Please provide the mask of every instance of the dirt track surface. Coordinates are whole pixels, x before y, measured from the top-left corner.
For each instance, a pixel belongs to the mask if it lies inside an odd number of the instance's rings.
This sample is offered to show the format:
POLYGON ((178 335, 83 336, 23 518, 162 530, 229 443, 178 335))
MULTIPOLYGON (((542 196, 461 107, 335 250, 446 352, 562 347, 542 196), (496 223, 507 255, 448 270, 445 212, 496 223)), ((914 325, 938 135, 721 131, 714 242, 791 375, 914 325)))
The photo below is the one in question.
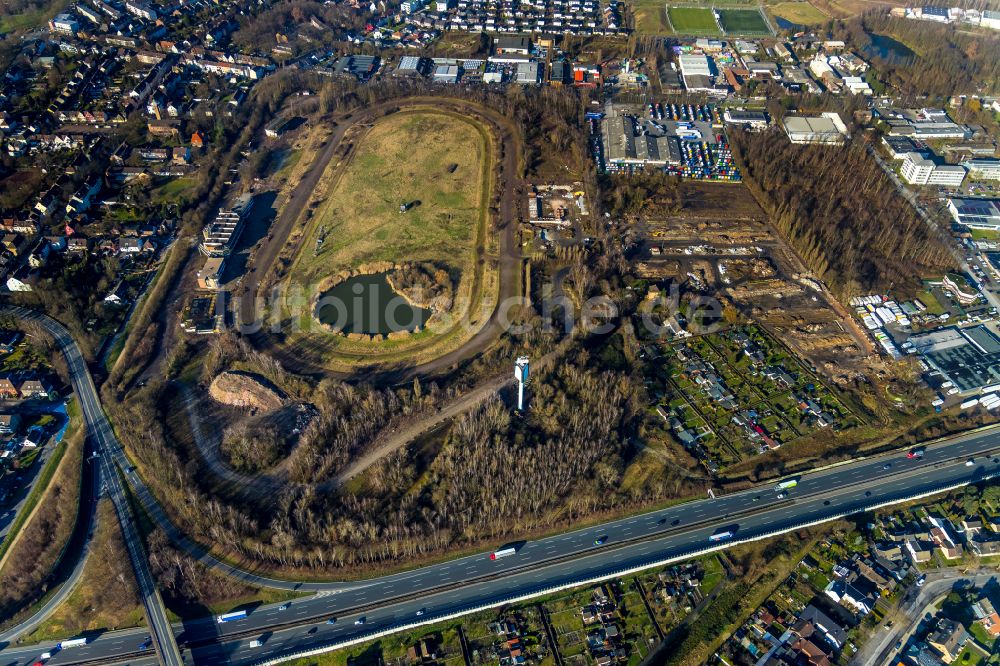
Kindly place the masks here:
MULTIPOLYGON (((447 405, 434 412, 425 413, 407 421, 405 426, 383 433, 382 437, 371 445, 363 455, 355 459, 334 477, 315 486, 320 492, 331 492, 364 471, 384 457, 407 445, 425 433, 471 409, 494 393, 513 383, 513 376, 504 375, 484 382, 447 405)), ((254 497, 267 497, 279 492, 290 484, 285 470, 281 467, 270 473, 255 475, 245 474, 231 468, 222 458, 217 437, 207 436, 197 410, 197 400, 189 387, 182 387, 183 402, 200 456, 212 474, 225 484, 229 493, 254 497)))
MULTIPOLYGON (((516 242, 517 195, 521 181, 518 176, 519 158, 523 151, 519 134, 506 118, 493 110, 469 101, 430 97, 416 97, 381 103, 360 111, 333 117, 334 131, 292 195, 283 205, 268 237, 257 250, 253 263, 253 271, 243 282, 242 291, 237 296, 243 303, 242 312, 252 313, 262 287, 269 288, 275 281, 275 263, 310 200, 314 190, 349 129, 359 123, 367 123, 407 106, 432 104, 439 109, 472 116, 486 123, 494 133, 499 154, 499 206, 495 221, 486 231, 499 230, 499 303, 519 296, 521 279, 521 254, 516 242)), ((439 374, 485 351, 502 333, 501 309, 498 305, 481 329, 458 348, 426 363, 404 367, 376 366, 359 370, 365 381, 383 384, 403 382, 418 376, 439 374)), ((259 333, 249 336, 254 345, 274 356, 287 368, 297 373, 315 376, 334 375, 347 379, 358 378, 353 374, 335 373, 307 362, 276 344, 271 336, 259 333)), ((253 317, 241 316, 245 322, 253 317)))

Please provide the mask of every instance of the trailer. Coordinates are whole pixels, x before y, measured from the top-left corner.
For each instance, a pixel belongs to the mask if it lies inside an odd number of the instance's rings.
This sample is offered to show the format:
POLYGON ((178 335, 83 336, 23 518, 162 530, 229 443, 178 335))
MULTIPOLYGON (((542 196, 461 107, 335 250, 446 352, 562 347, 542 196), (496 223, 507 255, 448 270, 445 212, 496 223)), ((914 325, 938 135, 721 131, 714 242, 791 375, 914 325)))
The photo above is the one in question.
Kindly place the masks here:
POLYGON ((516 554, 517 550, 514 546, 509 546, 490 553, 489 558, 491 560, 495 560, 514 555, 516 554))
POLYGON ((249 615, 245 609, 224 614, 217 616, 217 623, 220 624, 244 619, 249 615))
POLYGON ((88 639, 84 637, 78 638, 61 641, 61 642, 57 644, 57 648, 61 650, 67 648, 83 646, 87 644, 88 639))

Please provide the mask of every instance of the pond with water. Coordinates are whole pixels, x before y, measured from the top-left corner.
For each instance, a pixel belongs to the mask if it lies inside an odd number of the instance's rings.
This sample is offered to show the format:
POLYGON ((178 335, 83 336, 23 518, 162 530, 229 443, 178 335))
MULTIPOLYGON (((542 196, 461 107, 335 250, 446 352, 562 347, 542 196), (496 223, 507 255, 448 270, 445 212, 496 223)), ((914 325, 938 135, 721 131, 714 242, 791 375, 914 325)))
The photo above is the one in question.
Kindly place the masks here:
POLYGON ((424 326, 433 312, 429 309, 414 306, 394 290, 387 280, 385 273, 356 276, 338 284, 321 296, 316 311, 320 322, 347 333, 359 333, 369 335, 383 335, 403 331, 414 331, 424 326))
POLYGON ((869 57, 876 57, 893 64, 900 64, 915 55, 913 51, 904 44, 886 35, 873 34, 869 34, 869 43, 862 49, 863 53, 869 57))

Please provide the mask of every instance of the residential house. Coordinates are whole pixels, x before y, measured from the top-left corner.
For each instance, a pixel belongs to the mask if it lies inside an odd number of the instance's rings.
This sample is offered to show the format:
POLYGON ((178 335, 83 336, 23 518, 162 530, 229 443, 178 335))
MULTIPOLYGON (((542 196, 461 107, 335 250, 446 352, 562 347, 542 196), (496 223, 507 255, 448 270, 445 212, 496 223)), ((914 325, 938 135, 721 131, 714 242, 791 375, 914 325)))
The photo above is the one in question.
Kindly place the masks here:
POLYGON ((146 239, 134 237, 125 237, 118 240, 118 252, 124 254, 140 254, 144 252, 151 251, 153 247, 152 243, 146 239))
POLYGON ((20 331, 10 330, 0 331, 0 354, 7 354, 12 353, 23 337, 20 331))
POLYGON ((992 638, 997 638, 1000 634, 1000 617, 989 599, 982 597, 971 607, 976 618, 976 622, 980 624, 992 638))
POLYGON ((15 433, 18 429, 20 425, 21 419, 20 415, 15 413, 7 413, 3 414, 0 414, 0 434, 9 435, 15 433))
POLYGON ((41 380, 35 379, 30 379, 23 382, 20 387, 20 393, 23 398, 27 399, 36 397, 41 398, 49 398, 49 390, 41 380))
POLYGON ((950 664, 957 659, 964 646, 971 638, 967 631, 959 622, 949 619, 941 619, 934 631, 929 634, 926 639, 927 644, 937 653, 945 664, 950 664))
POLYGON ((911 560, 915 564, 925 563, 931 559, 931 549, 923 542, 915 538, 906 538, 906 549, 911 560))
POLYGON ((981 518, 977 516, 971 516, 964 519, 961 524, 962 529, 965 533, 967 538, 970 539, 983 531, 983 523, 981 518))
POLYGON ((21 396, 17 388, 8 377, 0 377, 0 399, 10 400, 17 399, 21 396))
POLYGON ((89 240, 86 238, 78 237, 68 238, 66 242, 68 252, 79 253, 85 253, 89 251, 89 240))
POLYGON ((27 432, 22 442, 22 448, 27 449, 33 449, 42 445, 45 439, 45 432, 43 428, 38 426, 32 426, 27 432))

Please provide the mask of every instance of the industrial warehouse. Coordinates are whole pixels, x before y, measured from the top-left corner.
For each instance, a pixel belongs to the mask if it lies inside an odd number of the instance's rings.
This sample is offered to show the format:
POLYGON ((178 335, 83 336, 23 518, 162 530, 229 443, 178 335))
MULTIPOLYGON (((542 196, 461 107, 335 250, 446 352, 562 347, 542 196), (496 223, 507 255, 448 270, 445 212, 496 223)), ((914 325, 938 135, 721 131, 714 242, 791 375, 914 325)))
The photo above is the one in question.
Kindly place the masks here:
POLYGON ((609 105, 609 114, 601 120, 599 133, 594 138, 599 140, 603 150, 597 150, 600 166, 608 172, 629 171, 639 168, 661 168, 672 174, 691 179, 724 180, 739 181, 741 176, 735 167, 723 129, 723 119, 718 109, 709 104, 685 105, 650 103, 647 107, 647 117, 642 117, 629 106, 609 105))
POLYGON ((930 378, 940 377, 942 381, 940 388, 947 393, 953 392, 963 396, 970 396, 1000 388, 1000 340, 983 325, 968 328, 948 327, 910 337, 909 341, 930 369, 930 378))

